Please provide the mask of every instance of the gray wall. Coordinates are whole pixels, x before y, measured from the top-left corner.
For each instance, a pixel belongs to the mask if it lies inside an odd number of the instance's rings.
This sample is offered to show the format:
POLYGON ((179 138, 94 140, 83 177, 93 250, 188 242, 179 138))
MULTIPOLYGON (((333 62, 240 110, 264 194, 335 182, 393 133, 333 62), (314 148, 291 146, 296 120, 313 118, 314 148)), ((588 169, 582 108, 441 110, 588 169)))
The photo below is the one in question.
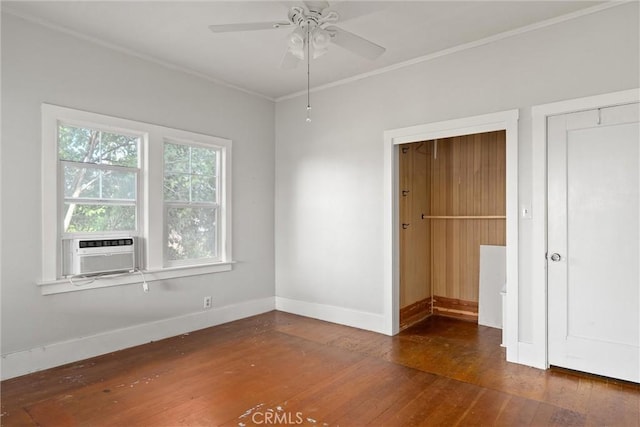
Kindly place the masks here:
MULTIPOLYGON (((520 108, 519 141, 519 203, 531 203, 532 186, 531 109, 534 105, 639 87, 638 2, 627 4, 446 56, 313 94, 313 123, 305 123, 305 97, 278 102, 276 112, 276 295, 283 298, 345 308, 366 313, 383 314, 383 132, 387 130, 520 108)), ((520 219, 519 230, 520 341, 530 342, 532 329, 531 296, 531 221, 520 219)))
POLYGON ((274 296, 274 102, 219 85, 133 57, 3 14, 2 19, 2 243, 2 315, 2 355, 201 311, 203 296, 213 295, 214 308, 274 296), (151 292, 146 295, 137 284, 46 296, 42 296, 36 283, 40 278, 41 255, 39 245, 41 237, 40 106, 43 102, 227 138, 233 140, 233 251, 238 264, 229 272, 151 283, 151 292))

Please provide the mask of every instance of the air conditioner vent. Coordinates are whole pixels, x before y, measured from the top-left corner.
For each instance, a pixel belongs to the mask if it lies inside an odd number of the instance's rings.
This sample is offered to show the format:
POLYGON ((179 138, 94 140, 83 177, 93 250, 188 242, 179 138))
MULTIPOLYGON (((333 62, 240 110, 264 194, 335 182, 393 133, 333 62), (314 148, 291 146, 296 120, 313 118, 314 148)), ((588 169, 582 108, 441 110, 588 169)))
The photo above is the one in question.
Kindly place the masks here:
POLYGON ((129 246, 133 245, 133 238, 126 238, 122 239, 111 239, 89 240, 79 240, 79 248, 105 247, 122 246, 129 246))

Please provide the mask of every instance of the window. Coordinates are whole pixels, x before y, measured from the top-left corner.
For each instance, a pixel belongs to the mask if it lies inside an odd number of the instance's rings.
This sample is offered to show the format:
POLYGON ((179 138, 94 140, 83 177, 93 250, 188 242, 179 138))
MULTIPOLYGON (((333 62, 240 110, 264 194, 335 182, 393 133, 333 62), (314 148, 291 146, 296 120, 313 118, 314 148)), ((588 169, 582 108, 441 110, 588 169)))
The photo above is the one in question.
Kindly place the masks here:
MULTIPOLYGON (((138 237, 139 267, 150 274, 147 280, 231 270, 231 201, 230 182, 231 140, 60 107, 43 104, 42 165, 42 286, 52 286, 45 294, 78 290, 65 288, 62 271, 62 239, 103 235, 138 237)), ((89 287, 100 287, 140 281, 135 278, 105 279, 89 287)))
POLYGON ((164 147, 164 174, 165 236, 165 260, 168 265, 179 265, 186 262, 192 263, 207 260, 217 260, 219 256, 218 245, 217 217, 219 204, 217 187, 218 149, 165 141, 164 147))
POLYGON ((137 230, 139 156, 140 137, 110 132, 67 124, 59 122, 57 131, 58 155, 63 188, 61 192, 63 211, 60 218, 63 235, 99 232, 103 234, 126 231, 136 234, 137 230))

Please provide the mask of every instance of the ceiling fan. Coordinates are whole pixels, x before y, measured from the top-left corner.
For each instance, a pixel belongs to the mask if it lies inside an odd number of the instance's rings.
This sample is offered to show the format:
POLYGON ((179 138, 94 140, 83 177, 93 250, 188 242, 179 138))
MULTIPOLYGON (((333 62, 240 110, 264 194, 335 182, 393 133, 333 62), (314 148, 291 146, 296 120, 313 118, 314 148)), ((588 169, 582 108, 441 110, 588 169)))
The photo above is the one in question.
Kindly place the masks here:
POLYGON ((307 51, 307 55, 316 58, 327 52, 329 44, 333 43, 363 57, 371 60, 375 59, 385 52, 385 48, 334 25, 341 18, 336 11, 329 9, 329 3, 325 1, 303 1, 305 7, 293 6, 288 10, 288 21, 238 23, 232 24, 210 25, 210 30, 216 33, 288 28, 295 29, 287 37, 288 47, 281 63, 281 67, 287 69, 295 68, 301 60, 305 59, 305 48, 307 51))

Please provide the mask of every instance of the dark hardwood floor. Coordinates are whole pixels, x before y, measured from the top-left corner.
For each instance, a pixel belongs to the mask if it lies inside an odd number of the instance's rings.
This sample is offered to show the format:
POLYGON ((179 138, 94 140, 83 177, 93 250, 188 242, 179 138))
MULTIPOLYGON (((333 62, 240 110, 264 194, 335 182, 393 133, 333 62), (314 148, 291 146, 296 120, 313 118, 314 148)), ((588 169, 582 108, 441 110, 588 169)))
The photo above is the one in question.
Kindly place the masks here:
POLYGON ((505 362, 504 349, 500 347, 501 331, 462 321, 443 318, 431 318, 392 337, 278 312, 269 313, 1 382, 2 426, 249 426, 253 425, 380 426, 464 426, 475 425, 640 426, 640 389, 638 385, 557 370, 543 371, 505 362))

